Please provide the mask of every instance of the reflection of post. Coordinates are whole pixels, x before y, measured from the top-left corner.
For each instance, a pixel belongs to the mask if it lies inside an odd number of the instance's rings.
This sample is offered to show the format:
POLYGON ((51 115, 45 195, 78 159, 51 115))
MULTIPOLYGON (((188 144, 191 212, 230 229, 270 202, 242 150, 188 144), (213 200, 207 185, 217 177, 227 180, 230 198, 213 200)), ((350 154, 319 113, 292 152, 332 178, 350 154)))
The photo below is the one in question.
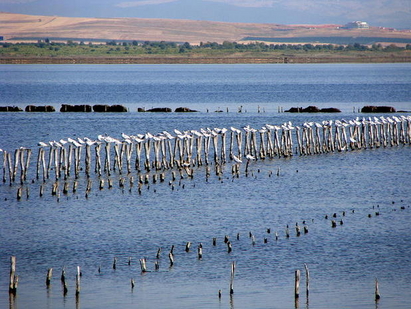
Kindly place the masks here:
POLYGON ((16 308, 15 303, 15 294, 11 293, 9 293, 9 309, 14 309, 16 308))

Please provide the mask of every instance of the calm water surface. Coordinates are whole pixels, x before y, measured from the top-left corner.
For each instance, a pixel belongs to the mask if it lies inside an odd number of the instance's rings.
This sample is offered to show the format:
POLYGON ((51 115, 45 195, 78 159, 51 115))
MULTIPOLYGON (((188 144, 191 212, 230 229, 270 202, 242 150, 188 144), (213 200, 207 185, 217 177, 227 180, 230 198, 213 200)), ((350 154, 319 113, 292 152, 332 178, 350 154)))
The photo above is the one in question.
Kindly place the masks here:
MULTIPOLYGON (((409 145, 305 157, 279 158, 251 163, 249 177, 242 172, 239 178, 231 178, 231 163, 226 164, 221 179, 212 173, 207 182, 204 167, 197 168, 193 179, 182 179, 170 187, 171 173, 167 172, 165 182, 143 186, 139 196, 136 184, 119 188, 117 173, 112 175, 114 187, 98 190, 98 179, 92 175, 93 188, 89 197, 85 198, 86 178, 81 174, 77 191, 57 198, 51 195, 51 181, 47 181, 44 197, 38 197, 40 182, 35 180, 34 165, 37 153, 33 150, 32 169, 25 187, 30 189, 30 196, 19 201, 15 198, 18 185, 0 184, 0 308, 290 308, 294 308, 294 270, 302 270, 300 308, 411 308, 411 296, 408 285, 411 280, 411 238, 409 228, 411 220, 411 158, 409 145), (9 258, 12 254, 17 256, 17 270, 20 280, 14 307, 9 303, 8 288, 9 258), (82 290, 77 303, 75 295, 75 273, 77 264, 82 267, 82 290), (237 262, 233 298, 228 295, 231 261, 237 262), (64 298, 59 278, 63 265, 68 277, 68 294, 64 298), (309 299, 305 294, 304 262, 310 267, 311 278, 309 299), (307 222, 309 233, 296 238, 293 226, 307 222), (377 305, 374 301, 374 279, 379 279, 382 298, 377 305), (333 229, 325 216, 334 214, 345 223, 333 229), (54 270, 52 285, 48 290, 45 285, 46 272, 51 266, 54 270), (153 269, 158 246, 163 248, 158 272, 153 269), (138 259, 147 257, 148 273, 141 274, 138 259), (228 254, 223 239, 226 234, 232 239, 233 251, 228 254), (174 244, 175 264, 170 269, 167 254, 174 244), (198 243, 203 243, 203 259, 198 261, 196 251, 198 243), (192 241, 192 250, 186 254, 184 247, 187 241, 192 241), (254 247, 248 235, 251 230, 257 241, 254 247), (290 226, 291 238, 285 238, 286 224, 290 226), (119 258, 116 270, 112 268, 113 257, 119 258), (131 277, 137 282, 133 291, 130 286, 131 277), (212 237, 217 237, 217 246, 212 245, 212 237), (222 289, 222 299, 218 298, 218 289, 222 289), (275 241, 275 230, 280 236, 275 241)), ((193 129, 250 125, 258 129, 267 123, 280 124, 288 120, 298 125, 304 122, 369 116, 351 112, 365 105, 390 105, 402 110, 411 110, 411 68, 410 64, 346 65, 202 65, 184 66, 52 65, 0 66, 0 105, 50 104, 58 107, 62 104, 125 104, 131 111, 125 114, 0 113, 0 148, 10 150, 23 146, 37 150, 37 142, 87 136, 93 138, 105 133, 120 139, 122 132, 129 134, 193 129), (310 115, 277 113, 277 107, 308 106, 339 107, 343 113, 310 115), (135 112, 137 107, 186 107, 201 111, 194 114, 144 114, 135 112), (216 108, 229 109, 228 113, 212 113, 216 108), (236 113, 238 106, 243 106, 244 113, 236 113)))

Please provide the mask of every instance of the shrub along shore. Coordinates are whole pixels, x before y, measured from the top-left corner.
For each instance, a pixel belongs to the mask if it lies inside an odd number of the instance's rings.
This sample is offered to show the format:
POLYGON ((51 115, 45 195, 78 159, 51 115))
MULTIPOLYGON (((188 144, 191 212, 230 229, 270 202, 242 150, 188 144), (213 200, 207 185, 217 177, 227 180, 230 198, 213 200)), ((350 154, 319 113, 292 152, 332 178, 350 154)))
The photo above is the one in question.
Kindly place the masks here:
POLYGON ((6 42, 0 45, 0 64, 200 64, 285 63, 362 63, 411 62, 411 45, 409 44, 404 47, 399 47, 393 44, 386 46, 375 44, 371 46, 356 44, 344 45, 322 44, 315 45, 311 44, 269 44, 256 42, 247 44, 227 42, 221 44, 215 43, 203 43, 196 45, 161 42, 127 43, 129 42, 118 43, 111 41, 105 44, 77 43, 70 41, 66 43, 55 43, 48 40, 42 41, 35 43, 12 43, 6 42))
POLYGON ((267 56, 268 55, 238 57, 234 56, 216 57, 180 56, 160 56, 152 57, 144 56, 126 57, 122 56, 102 57, 77 56, 61 57, 37 56, 0 56, 0 64, 250 64, 293 63, 387 63, 400 63, 411 62, 411 55, 394 54, 389 55, 373 56, 363 55, 348 56, 342 55, 307 55, 303 56, 299 55, 267 56))

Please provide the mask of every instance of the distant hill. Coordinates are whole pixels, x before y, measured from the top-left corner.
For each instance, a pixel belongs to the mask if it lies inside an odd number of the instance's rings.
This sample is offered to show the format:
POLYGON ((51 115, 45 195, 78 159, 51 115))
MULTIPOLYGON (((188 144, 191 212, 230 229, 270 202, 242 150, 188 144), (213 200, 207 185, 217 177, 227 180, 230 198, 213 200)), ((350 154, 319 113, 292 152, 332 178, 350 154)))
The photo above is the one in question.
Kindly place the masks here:
POLYGON ((40 16, 16 14, 0 12, 0 37, 3 36, 5 41, 17 38, 21 40, 30 39, 34 40, 48 38, 65 40, 69 39, 86 41, 93 40, 107 41, 111 40, 128 41, 132 40, 145 41, 160 41, 187 42, 194 44, 205 42, 241 41, 250 38, 275 42, 301 42, 302 38, 306 42, 317 42, 320 37, 322 43, 330 43, 338 41, 334 38, 359 38, 366 37, 369 42, 371 37, 376 39, 372 42, 409 42, 411 38, 411 31, 399 31, 392 29, 373 27, 369 29, 341 29, 341 25, 291 25, 269 24, 233 23, 164 19, 120 18, 76 18, 52 16, 40 16))

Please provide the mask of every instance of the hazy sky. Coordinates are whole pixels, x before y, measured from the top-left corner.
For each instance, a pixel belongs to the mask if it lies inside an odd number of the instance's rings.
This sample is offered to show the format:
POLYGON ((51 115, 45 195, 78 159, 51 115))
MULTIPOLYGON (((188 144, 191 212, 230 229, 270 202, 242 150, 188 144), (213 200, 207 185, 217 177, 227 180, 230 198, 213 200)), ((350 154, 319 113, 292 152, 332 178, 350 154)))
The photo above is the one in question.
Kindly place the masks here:
POLYGON ((232 22, 246 22, 292 24, 342 24, 356 20, 366 21, 373 26, 381 26, 411 29, 411 0, 0 0, 0 11, 40 15, 54 15, 76 17, 130 17, 205 20, 232 22))

